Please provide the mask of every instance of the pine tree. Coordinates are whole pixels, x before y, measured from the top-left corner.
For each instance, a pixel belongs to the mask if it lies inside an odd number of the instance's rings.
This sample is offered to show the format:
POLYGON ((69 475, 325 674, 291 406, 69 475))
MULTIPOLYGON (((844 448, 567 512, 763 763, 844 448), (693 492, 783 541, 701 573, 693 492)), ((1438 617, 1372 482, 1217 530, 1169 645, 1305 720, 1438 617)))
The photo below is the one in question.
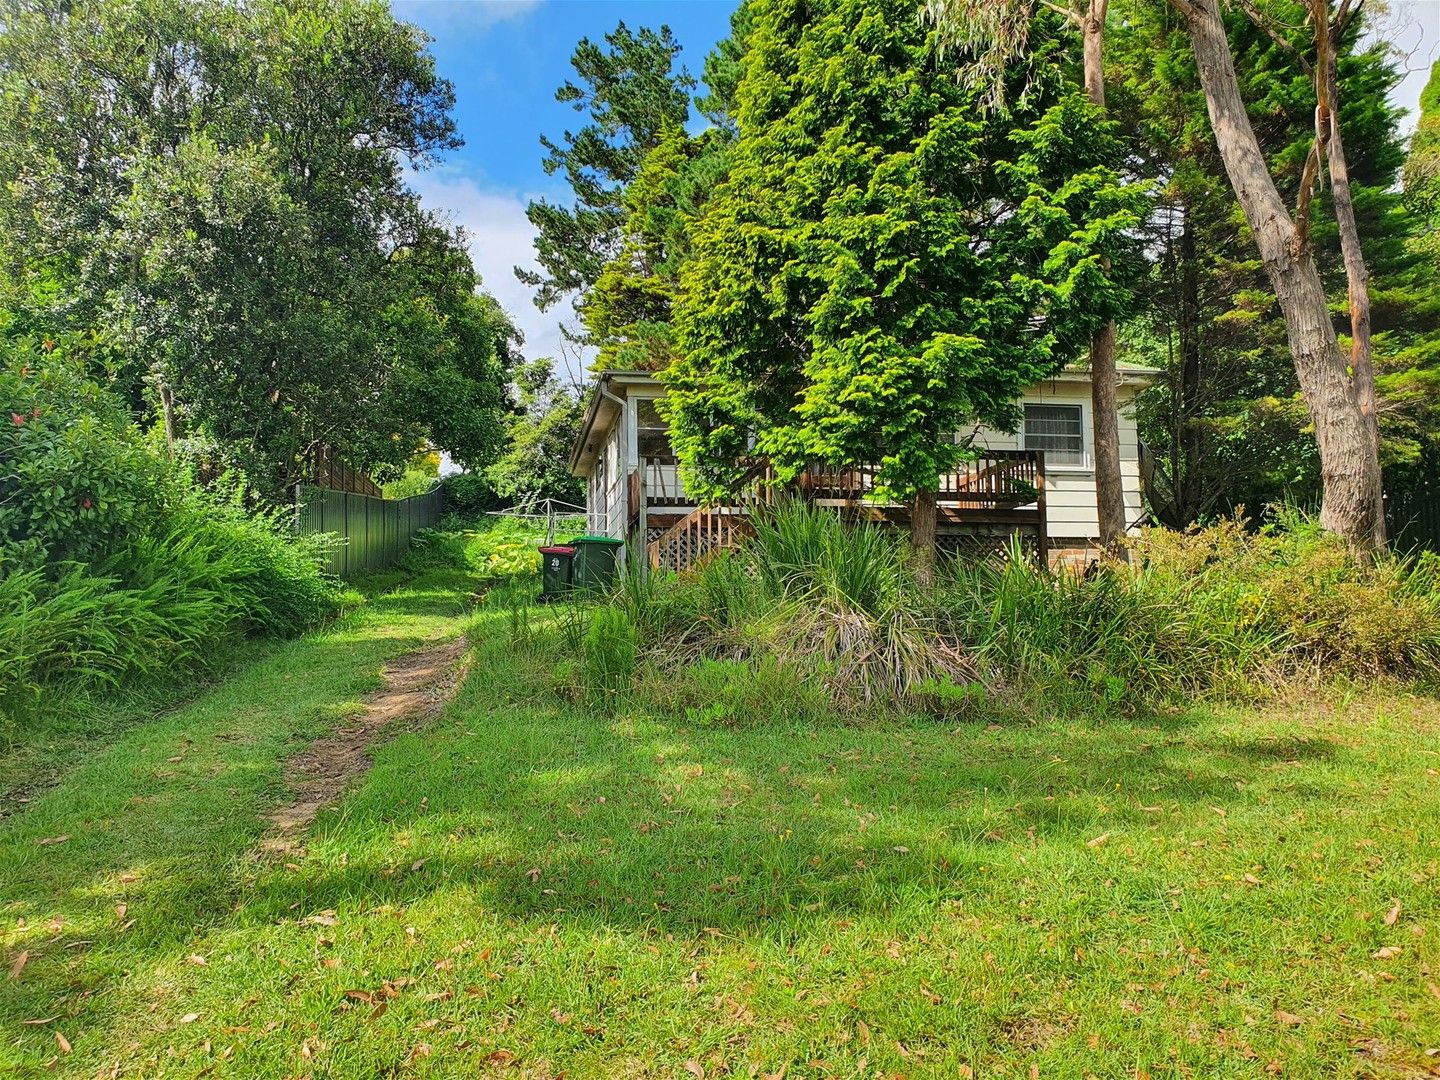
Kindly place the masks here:
POLYGON ((515 269, 520 280, 537 287, 536 304, 546 311, 568 295, 577 304, 584 291, 596 282, 606 264, 619 253, 621 227, 627 214, 623 205, 624 189, 636 176, 647 154, 657 146, 664 132, 687 122, 693 78, 676 62, 680 49, 668 26, 632 32, 623 21, 599 43, 583 38, 570 59, 578 81, 566 81, 556 92, 556 100, 570 104, 589 121, 578 132, 566 132, 560 144, 542 136, 546 174, 563 174, 575 195, 574 205, 567 207, 542 199, 530 203, 526 214, 537 230, 535 245, 541 273, 515 269))
POLYGON ((783 482, 813 464, 878 463, 880 495, 912 502, 917 548, 930 550, 937 478, 968 452, 953 436, 979 423, 1014 429, 1020 392, 1085 352, 1091 334, 1129 303, 1120 274, 1134 264, 1130 234, 1143 218, 1144 196, 1117 178, 1118 140, 1082 92, 1060 79, 1061 50, 1039 48, 1012 77, 1032 84, 1026 99, 1004 114, 979 109, 977 95, 935 63, 933 42, 905 0, 756 0, 737 94, 739 134, 726 175, 694 227, 695 255, 685 268, 674 316, 680 357, 665 374, 672 437, 690 490, 702 498, 718 497, 737 486, 756 454, 768 459, 783 482))

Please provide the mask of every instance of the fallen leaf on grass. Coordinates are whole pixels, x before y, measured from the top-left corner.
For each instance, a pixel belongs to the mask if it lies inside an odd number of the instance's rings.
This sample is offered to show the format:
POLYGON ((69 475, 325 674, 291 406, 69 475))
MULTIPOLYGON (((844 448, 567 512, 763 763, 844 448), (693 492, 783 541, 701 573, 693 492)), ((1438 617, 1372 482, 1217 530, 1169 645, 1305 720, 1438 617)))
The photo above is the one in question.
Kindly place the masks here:
POLYGON ((19 953, 12 963, 9 972, 9 979, 12 980, 18 979, 28 961, 29 957, 28 949, 19 953))
POLYGON ((61 1052, 65 1054, 71 1053, 72 1047, 68 1039, 57 1030, 54 1034, 56 1042, 61 1052))
POLYGON ((60 1014, 56 1014, 48 1017, 42 1018, 26 1019, 19 1022, 23 1026, 45 1026, 59 1019, 60 1014))
POLYGON ((1092 848, 1098 848, 1106 844, 1110 839, 1110 833, 1105 833, 1091 839, 1086 842, 1086 846, 1092 848))
POLYGON ((1390 959, 1402 953, 1403 949, 1398 946, 1384 946, 1371 954, 1371 959, 1383 960, 1390 959))
POLYGON ((179 1024, 189 1024, 199 1019, 200 1015, 201 1014, 193 1012, 183 1015, 179 1020, 179 1024))
POLYGON ((62 844, 68 841, 71 837, 67 834, 63 834, 57 836, 42 838, 37 841, 38 846, 46 846, 62 844))
POLYGON ((1251 873, 1247 873, 1242 876, 1244 882, 1253 886, 1257 886, 1261 884, 1260 878, 1251 873))
POLYGON ((538 882, 538 881, 541 876, 541 872, 539 868, 533 867, 525 872, 525 876, 529 877, 532 883, 538 882))
POLYGON ((1398 921, 1402 909, 1400 901, 1396 900, 1392 908, 1388 911, 1383 920, 1385 925, 1392 926, 1398 921))
POLYGON ((704 1080, 705 1075, 705 1071, 702 1065, 694 1059, 690 1059, 685 1064, 685 1070, 698 1079, 696 1080, 704 1080))
POLYGON ((957 1075, 963 1080, 973 1080, 975 1074, 973 1068, 965 1063, 958 1066, 958 1071, 957 1075))
POLYGON ((337 925, 336 912, 332 909, 327 909, 300 920, 300 925, 316 925, 330 927, 337 925))
POLYGON ((188 962, 193 965, 203 967, 208 965, 207 960, 202 956, 198 954, 191 954, 188 958, 188 962))
POLYGON ((115 909, 116 917, 122 920, 124 919, 128 910, 128 906, 124 902, 116 905, 115 909))
POLYGON ((1282 1010, 1275 1010, 1274 1015, 1275 1020, 1279 1023, 1288 1026, 1301 1026, 1304 1022, 1304 1018, 1298 1015, 1282 1010))

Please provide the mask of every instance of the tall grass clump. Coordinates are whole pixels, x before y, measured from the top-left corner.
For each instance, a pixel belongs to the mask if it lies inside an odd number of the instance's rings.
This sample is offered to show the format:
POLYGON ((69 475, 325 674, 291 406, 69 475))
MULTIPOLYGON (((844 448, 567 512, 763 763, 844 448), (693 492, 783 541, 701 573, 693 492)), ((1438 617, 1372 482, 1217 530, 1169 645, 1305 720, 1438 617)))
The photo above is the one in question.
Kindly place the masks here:
POLYGON ((705 660, 747 662, 758 671, 772 663, 822 683, 840 706, 902 699, 917 685, 939 678, 971 678, 972 672, 964 649, 946 635, 913 582, 902 535, 872 525, 848 525, 829 511, 791 502, 758 516, 753 540, 738 551, 720 553, 687 576, 625 577, 616 600, 645 634, 649 656, 674 673, 705 660))
POLYGON ((1340 541, 1300 515, 1283 513, 1263 529, 1228 520, 1186 534, 1154 529, 1132 540, 1129 561, 1110 561, 1084 574, 1037 567, 1016 542, 996 558, 950 564, 931 588, 918 586, 902 532, 846 523, 828 510, 792 503, 765 513, 755 523, 755 536, 739 550, 719 553, 688 574, 626 574, 612 602, 638 630, 643 658, 661 678, 639 675, 648 695, 698 717, 765 714, 743 689, 757 678, 793 698, 792 676, 823 689, 834 707, 894 702, 950 718, 1000 709, 1023 712, 1069 708, 1113 713, 1209 698, 1254 699, 1296 683, 1388 677, 1430 679, 1440 673, 1440 558, 1360 562, 1340 541), (714 691, 724 678, 738 679, 735 695, 714 691), (718 702, 709 713, 697 693, 718 702))
POLYGON ((1359 562, 1341 541, 1291 512, 1259 530, 1232 519, 1185 533, 1149 529, 1131 543, 1130 562, 1109 562, 1084 575, 1037 569, 1012 550, 1004 561, 956 566, 938 599, 954 634, 970 645, 982 667, 1013 692, 1062 701, 1078 693, 1122 706, 1182 700, 1197 696, 1256 697, 1296 680, 1430 677, 1440 668, 1440 603, 1433 556, 1410 562, 1385 557, 1372 564, 1359 562))
POLYGON ((324 571, 329 540, 294 536, 285 510, 261 506, 238 476, 224 476, 206 489, 134 426, 124 405, 87 375, 83 350, 72 354, 65 345, 12 340, 0 344, 0 392, 15 405, 0 437, 0 468, 9 478, 0 491, 0 740, 16 737, 29 717, 63 694, 175 672, 211 660, 229 638, 292 635, 323 622, 341 606, 344 589, 324 571))

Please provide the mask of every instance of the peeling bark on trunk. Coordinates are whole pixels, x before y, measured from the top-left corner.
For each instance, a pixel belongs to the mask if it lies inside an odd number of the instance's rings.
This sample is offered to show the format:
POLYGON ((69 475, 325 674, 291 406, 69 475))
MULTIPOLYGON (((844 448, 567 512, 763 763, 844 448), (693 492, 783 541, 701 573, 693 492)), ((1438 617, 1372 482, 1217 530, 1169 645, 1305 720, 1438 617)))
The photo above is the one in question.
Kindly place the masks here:
POLYGON ((936 553, 937 492, 933 490, 916 492, 913 498, 911 510, 911 542, 915 556, 916 577, 919 584, 927 588, 933 584, 936 553))
MULTIPOLYGON (((1103 548, 1112 555, 1124 558, 1123 538, 1126 526, 1123 487, 1120 468, 1117 394, 1118 378, 1115 357, 1116 326, 1112 321, 1093 335, 1090 348, 1094 468, 1099 539, 1103 548)), ((1103 53, 1104 30, 1109 0, 1089 0, 1082 22, 1084 84, 1090 101, 1103 108, 1105 104, 1103 53)))
MULTIPOLYGON (((1374 456, 1373 468, 1379 475, 1377 397, 1371 338, 1371 313, 1368 272, 1356 223, 1347 162, 1339 122, 1337 49, 1331 48, 1324 82, 1330 125, 1327 151, 1333 201, 1347 278, 1349 311, 1352 337, 1351 368, 1359 406, 1371 441, 1366 453, 1374 456)), ((1380 548, 1387 541, 1381 485, 1375 516, 1375 546, 1380 548)))
POLYGON ((1200 514, 1201 491, 1198 485, 1201 451, 1199 415, 1202 383, 1199 332, 1200 305, 1198 269, 1192 216, 1187 206, 1180 241, 1179 362, 1176 427, 1176 460, 1174 482, 1177 512, 1184 525, 1192 524, 1200 514))
POLYGON ((1367 554, 1375 551, 1380 490, 1379 470, 1359 400, 1329 316, 1325 294, 1308 245, 1298 230, 1277 190, 1250 123, 1241 94, 1217 0, 1171 0, 1187 19, 1212 127, 1233 188, 1245 214, 1283 314, 1296 374, 1313 423, 1321 463, 1323 494, 1321 526, 1342 536, 1357 553, 1367 554))

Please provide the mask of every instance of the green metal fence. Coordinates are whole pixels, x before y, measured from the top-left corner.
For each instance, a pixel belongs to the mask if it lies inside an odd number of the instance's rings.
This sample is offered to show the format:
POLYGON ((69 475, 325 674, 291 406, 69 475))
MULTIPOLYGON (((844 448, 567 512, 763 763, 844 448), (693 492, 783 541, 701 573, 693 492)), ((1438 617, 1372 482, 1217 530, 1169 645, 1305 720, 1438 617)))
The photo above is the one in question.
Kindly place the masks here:
POLYGON ((1409 552, 1421 547, 1440 552, 1440 485, 1411 493, 1406 499, 1393 502, 1388 505, 1388 523, 1392 546, 1399 552, 1409 552))
POLYGON ((296 485, 296 530, 301 534, 336 533, 345 539, 331 554, 330 572, 342 577, 349 577, 365 572, 383 569, 392 564, 406 551, 414 534, 438 523, 443 507, 443 491, 438 487, 424 494, 400 500, 391 500, 307 485, 296 485))

